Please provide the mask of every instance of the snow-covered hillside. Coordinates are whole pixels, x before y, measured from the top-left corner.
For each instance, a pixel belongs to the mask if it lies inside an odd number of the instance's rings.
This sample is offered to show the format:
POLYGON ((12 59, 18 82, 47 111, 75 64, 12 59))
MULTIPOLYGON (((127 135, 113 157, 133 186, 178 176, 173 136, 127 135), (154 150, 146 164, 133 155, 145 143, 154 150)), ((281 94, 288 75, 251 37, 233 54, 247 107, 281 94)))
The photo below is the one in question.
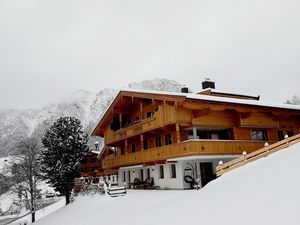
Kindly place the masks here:
POLYGON ((42 219, 35 224, 40 225, 54 225, 59 224, 88 225, 111 224, 134 225, 149 225, 156 224, 171 225, 194 224, 227 225, 251 225, 255 224, 262 225, 280 225, 284 224, 295 225, 300 225, 300 220, 299 211, 300 193, 299 195, 300 185, 299 173, 300 169, 300 143, 289 148, 230 172, 210 183, 200 191, 131 191, 124 197, 114 198, 97 196, 89 197, 82 197, 70 205, 42 219))
MULTIPOLYGON (((60 116, 70 115, 79 118, 82 122, 86 132, 89 133, 102 114, 109 105, 117 93, 117 90, 106 88, 95 93, 84 90, 80 90, 71 94, 70 96, 65 97, 58 101, 48 104, 40 110, 18 110, 10 109, 0 110, 0 156, 5 156, 14 153, 16 144, 16 142, 23 137, 30 136, 41 137, 46 129, 47 129, 52 122, 60 116)), ((151 90, 180 91, 182 85, 175 81, 164 79, 155 79, 153 80, 143 81, 139 83, 132 83, 128 85, 128 87, 138 89, 151 90)))

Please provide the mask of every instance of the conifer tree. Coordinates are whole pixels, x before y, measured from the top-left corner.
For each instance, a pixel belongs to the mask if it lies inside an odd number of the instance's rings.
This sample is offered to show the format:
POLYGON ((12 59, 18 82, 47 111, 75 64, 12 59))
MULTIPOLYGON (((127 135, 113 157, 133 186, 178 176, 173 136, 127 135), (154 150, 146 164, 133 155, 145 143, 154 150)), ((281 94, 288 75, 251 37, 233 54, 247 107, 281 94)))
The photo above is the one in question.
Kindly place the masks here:
POLYGON ((74 179, 80 176, 80 162, 89 150, 87 144, 88 139, 86 134, 84 134, 81 122, 77 118, 71 117, 59 117, 46 132, 42 140, 43 145, 45 149, 42 151, 41 158, 43 176, 47 181, 51 185, 66 198, 66 205, 70 203, 70 197, 72 190, 74 187, 74 179))

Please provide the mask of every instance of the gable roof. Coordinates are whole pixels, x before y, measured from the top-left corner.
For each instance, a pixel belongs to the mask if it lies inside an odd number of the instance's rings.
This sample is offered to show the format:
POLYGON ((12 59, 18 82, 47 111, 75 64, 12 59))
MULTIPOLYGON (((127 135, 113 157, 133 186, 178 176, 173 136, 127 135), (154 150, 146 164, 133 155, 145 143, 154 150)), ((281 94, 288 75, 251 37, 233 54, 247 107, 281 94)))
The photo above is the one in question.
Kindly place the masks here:
POLYGON ((262 107, 267 107, 283 109, 296 110, 300 110, 300 105, 296 105, 279 103, 274 103, 266 101, 245 99, 231 98, 214 96, 191 93, 170 92, 162 91, 138 90, 140 89, 121 89, 118 94, 102 116, 98 122, 95 126, 90 135, 94 135, 99 125, 103 123, 109 114, 113 109, 113 108, 118 102, 122 96, 139 97, 143 97, 148 96, 149 98, 153 98, 157 99, 161 98, 162 100, 166 98, 166 96, 169 97, 169 100, 178 101, 183 101, 186 99, 194 100, 198 100, 212 102, 227 103, 245 105, 257 106, 262 107))

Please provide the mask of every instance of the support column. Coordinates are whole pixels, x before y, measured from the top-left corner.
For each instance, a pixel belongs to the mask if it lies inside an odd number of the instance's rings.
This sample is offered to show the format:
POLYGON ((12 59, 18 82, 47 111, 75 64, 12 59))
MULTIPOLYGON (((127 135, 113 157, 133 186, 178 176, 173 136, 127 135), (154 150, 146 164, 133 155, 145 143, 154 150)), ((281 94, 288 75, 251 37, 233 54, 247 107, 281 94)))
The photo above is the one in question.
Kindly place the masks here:
POLYGON ((140 103, 140 121, 142 121, 143 115, 143 106, 141 101, 140 103))
POLYGON ((126 138, 125 141, 125 147, 124 152, 125 150, 125 155, 129 154, 128 153, 128 142, 126 138))
POLYGON ((177 143, 180 143, 180 127, 178 123, 176 123, 176 131, 177 143))
POLYGON ((195 127, 193 127, 193 139, 197 139, 197 128, 195 127))
POLYGON ((141 145, 141 149, 143 152, 144 148, 144 142, 143 144, 144 140, 143 134, 140 135, 141 145))

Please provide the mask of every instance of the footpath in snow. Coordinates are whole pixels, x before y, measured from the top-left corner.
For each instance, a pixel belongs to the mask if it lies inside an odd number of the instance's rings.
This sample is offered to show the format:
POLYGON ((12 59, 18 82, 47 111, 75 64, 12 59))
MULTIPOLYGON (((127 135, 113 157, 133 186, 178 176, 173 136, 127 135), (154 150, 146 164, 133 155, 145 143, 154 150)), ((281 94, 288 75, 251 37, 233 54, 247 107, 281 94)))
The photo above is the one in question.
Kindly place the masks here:
POLYGON ((261 225, 300 225, 300 179, 299 175, 300 167, 300 143, 289 148, 276 153, 243 167, 230 172, 215 180, 199 191, 192 190, 188 191, 129 191, 126 197, 111 198, 107 196, 96 196, 78 197, 75 202, 38 221, 35 225, 65 225, 69 224, 76 225, 151 225, 155 224, 164 225, 200 224, 221 225, 252 225, 256 224, 261 225))

